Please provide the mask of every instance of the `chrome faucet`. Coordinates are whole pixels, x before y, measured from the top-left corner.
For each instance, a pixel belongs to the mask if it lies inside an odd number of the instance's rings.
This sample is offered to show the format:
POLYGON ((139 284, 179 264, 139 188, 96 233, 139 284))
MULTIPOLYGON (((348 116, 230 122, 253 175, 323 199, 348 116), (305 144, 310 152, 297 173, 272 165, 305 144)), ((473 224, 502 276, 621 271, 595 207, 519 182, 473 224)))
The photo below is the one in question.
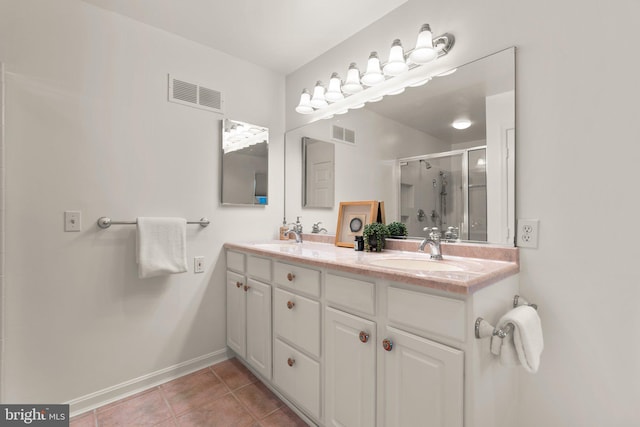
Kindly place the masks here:
POLYGON ((289 226, 290 226, 289 230, 288 230, 283 233, 285 237, 288 237, 289 233, 293 233, 295 237, 296 243, 302 243, 302 235, 303 229, 302 224, 300 221, 300 216, 298 216, 297 219, 296 223, 290 223, 289 226))
POLYGON ((443 259, 441 252, 441 233, 437 227, 429 228, 431 227, 426 227, 422 230, 429 231, 427 236, 420 244, 418 250, 420 252, 424 252, 424 249, 427 244, 430 246, 431 259, 439 260, 443 259))
POLYGON ((323 231, 326 233, 327 231, 328 230, 324 228, 320 228, 320 226, 321 222, 317 222, 312 225, 312 233, 316 233, 315 234, 319 233, 323 231))

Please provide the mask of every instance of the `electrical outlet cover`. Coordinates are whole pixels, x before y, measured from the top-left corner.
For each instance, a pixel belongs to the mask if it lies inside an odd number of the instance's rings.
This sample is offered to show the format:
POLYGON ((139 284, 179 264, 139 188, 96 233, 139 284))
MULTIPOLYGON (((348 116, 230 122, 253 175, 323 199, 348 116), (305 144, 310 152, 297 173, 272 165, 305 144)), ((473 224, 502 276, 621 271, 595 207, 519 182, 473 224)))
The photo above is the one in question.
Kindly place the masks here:
POLYGON ((518 219, 517 234, 517 246, 524 248, 538 248, 538 239, 539 219, 518 219))

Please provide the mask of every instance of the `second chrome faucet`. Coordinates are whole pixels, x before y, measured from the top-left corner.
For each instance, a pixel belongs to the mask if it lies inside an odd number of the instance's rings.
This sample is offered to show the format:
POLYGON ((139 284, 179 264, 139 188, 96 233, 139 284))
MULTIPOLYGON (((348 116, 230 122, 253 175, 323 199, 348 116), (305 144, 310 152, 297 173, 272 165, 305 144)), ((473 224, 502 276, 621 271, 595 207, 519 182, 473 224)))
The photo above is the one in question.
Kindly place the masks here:
POLYGON ((425 245, 429 245, 431 254, 430 258, 436 260, 442 260, 443 258, 441 252, 441 233, 437 227, 429 228, 431 227, 426 227, 422 230, 429 231, 427 236, 420 244, 418 250, 420 252, 424 252, 425 245))

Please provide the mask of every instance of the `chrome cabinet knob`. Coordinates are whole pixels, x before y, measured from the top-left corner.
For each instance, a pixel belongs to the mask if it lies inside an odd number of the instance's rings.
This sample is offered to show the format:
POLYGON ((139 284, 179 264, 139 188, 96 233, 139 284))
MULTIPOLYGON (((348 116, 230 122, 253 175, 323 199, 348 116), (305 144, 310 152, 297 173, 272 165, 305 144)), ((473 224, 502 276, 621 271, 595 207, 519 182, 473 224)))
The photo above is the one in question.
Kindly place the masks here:
POLYGON ((292 367, 295 363, 295 359, 291 358, 288 358, 287 361, 288 366, 292 367))
POLYGON ((287 280, 291 282, 295 279, 296 275, 292 273, 288 273, 287 276, 287 280))
POLYGON ((393 347, 393 342, 389 339, 385 339, 382 341, 382 345, 385 351, 391 351, 393 347))
POLYGON ((287 304, 287 308, 291 310, 295 306, 295 302, 291 301, 288 301, 287 304))
POLYGON ((367 343, 369 340, 369 334, 364 331, 361 331, 359 334, 359 338, 362 343, 367 343))

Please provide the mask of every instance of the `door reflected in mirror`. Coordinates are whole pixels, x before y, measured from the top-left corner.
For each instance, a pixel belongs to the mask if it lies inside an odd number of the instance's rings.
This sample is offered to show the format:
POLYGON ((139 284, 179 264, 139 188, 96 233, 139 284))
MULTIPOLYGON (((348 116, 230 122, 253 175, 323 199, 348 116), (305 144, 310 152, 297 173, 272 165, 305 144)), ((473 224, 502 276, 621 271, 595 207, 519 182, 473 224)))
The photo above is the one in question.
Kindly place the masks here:
POLYGON ((335 144, 306 137, 302 137, 302 149, 303 183, 302 188, 303 192, 302 199, 304 207, 315 208, 332 208, 334 205, 335 183, 335 144))
POLYGON ((234 120, 224 119, 222 129, 221 200, 222 204, 259 206, 268 204, 268 128, 234 120))

